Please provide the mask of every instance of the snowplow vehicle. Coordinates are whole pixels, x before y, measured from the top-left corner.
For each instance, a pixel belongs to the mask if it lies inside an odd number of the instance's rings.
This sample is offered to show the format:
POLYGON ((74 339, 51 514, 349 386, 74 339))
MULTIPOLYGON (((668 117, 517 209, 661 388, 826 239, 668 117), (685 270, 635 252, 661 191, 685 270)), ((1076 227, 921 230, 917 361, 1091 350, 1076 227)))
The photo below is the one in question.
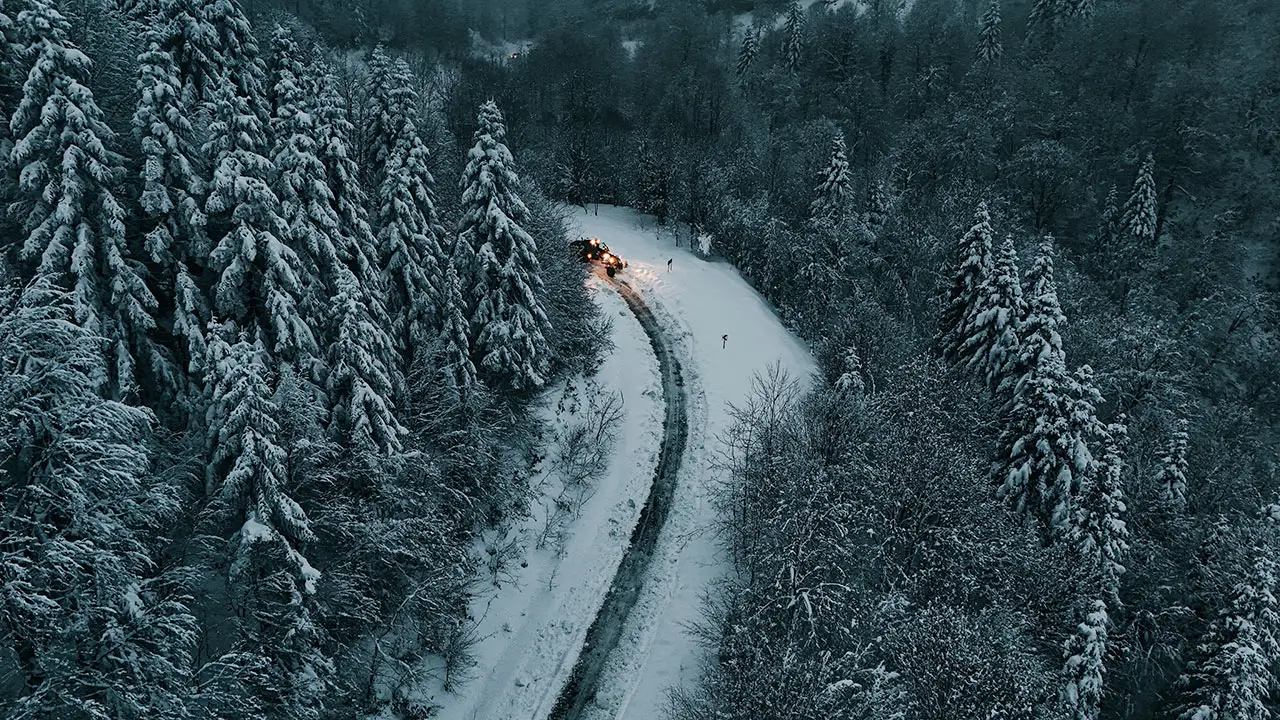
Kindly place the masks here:
POLYGON ((597 238, 589 238, 584 237, 571 242, 571 247, 575 250, 582 261, 598 263, 604 267, 609 277, 613 277, 624 268, 627 267, 627 262, 611 252, 607 245, 597 238))

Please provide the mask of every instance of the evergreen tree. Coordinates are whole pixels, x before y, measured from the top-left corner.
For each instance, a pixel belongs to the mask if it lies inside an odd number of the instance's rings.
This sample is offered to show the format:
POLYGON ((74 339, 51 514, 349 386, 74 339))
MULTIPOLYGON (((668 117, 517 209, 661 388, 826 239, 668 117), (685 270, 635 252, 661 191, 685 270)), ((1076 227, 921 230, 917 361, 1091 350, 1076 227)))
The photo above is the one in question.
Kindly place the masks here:
POLYGON ((1117 238, 1120 209, 1118 205, 1118 188, 1113 184, 1110 188, 1104 202, 1095 239, 1098 250, 1104 253, 1114 253, 1113 244, 1117 238))
POLYGON ((959 356, 968 358, 968 365, 977 371, 992 392, 999 390, 1009 377, 1008 373, 1019 353, 1019 324, 1027 309, 1023 296, 1016 252, 1012 237, 1006 236, 999 249, 992 272, 985 277, 978 291, 974 310, 965 333, 965 339, 958 352, 959 356))
POLYGON ((106 340, 110 361, 101 382, 109 396, 119 398, 134 391, 136 360, 142 360, 157 378, 171 378, 169 360, 151 339, 157 302, 143 280, 141 266, 129 256, 125 237, 124 212, 113 191, 122 170, 122 159, 106 147, 114 139, 91 92, 83 83, 89 72, 90 60, 67 41, 68 21, 45 0, 32 0, 17 18, 17 31, 23 43, 21 54, 30 67, 20 101, 9 125, 15 142, 9 162, 20 171, 16 202, 10 210, 20 219, 26 236, 21 255, 33 267, 26 277, 35 275, 72 290, 76 321, 89 332, 106 340))
POLYGON ((979 36, 976 53, 978 59, 985 62, 992 62, 999 59, 1003 53, 1003 43, 1001 33, 1001 13, 1000 0, 991 0, 980 20, 979 36))
POLYGON ((428 151, 417 131, 415 122, 417 95, 413 89, 411 70, 402 60, 391 64, 375 50, 375 66, 387 66, 385 78, 374 81, 387 83, 384 89, 375 92, 375 156, 381 169, 378 188, 379 215, 377 236, 380 268, 388 293, 387 310, 394 324, 397 347, 408 361, 433 341, 440 326, 443 269, 448 259, 440 244, 445 232, 436 213, 432 177, 428 169, 428 151))
POLYGON ((1277 683, 1273 668, 1280 656, 1280 612, 1276 598, 1276 563, 1270 548, 1258 548, 1250 577, 1237 585, 1229 606, 1212 624, 1196 650, 1196 657, 1180 680, 1187 689, 1188 701, 1179 713, 1179 720, 1271 720, 1269 701, 1277 683))
POLYGON ((337 321, 337 334, 329 349, 329 369, 327 393, 332 409, 331 431, 336 439, 343 440, 359 451, 368 452, 397 453, 402 449, 401 437, 407 432, 395 418, 393 367, 387 364, 388 357, 394 352, 391 337, 372 320, 373 315, 364 304, 364 293, 350 270, 343 268, 332 313, 337 321))
POLYGON ((310 617, 309 597, 314 595, 320 574, 296 548, 315 539, 305 512, 289 494, 288 453, 279 445, 281 408, 273 402, 265 347, 260 339, 251 344, 243 334, 233 346, 222 335, 235 327, 212 327, 207 343, 206 426, 207 471, 214 518, 220 525, 234 527, 228 580, 237 613, 236 653, 262 656, 263 671, 242 681, 268 717, 314 718, 318 692, 333 668, 318 648, 322 635, 310 617))
POLYGON ((345 245, 325 165, 318 154, 321 137, 312 105, 313 99, 305 92, 298 49, 289 31, 278 25, 273 37, 272 75, 274 79, 271 126, 273 138, 274 188, 279 198, 281 219, 288 225, 287 243, 299 256, 303 292, 301 310, 324 340, 335 336, 337 319, 329 315, 329 299, 337 295, 341 273, 347 269, 339 257, 338 247, 345 245))
POLYGON ((864 223, 873 236, 878 236, 883 229, 887 221, 890 208, 890 200, 888 192, 883 181, 876 180, 869 185, 865 212, 863 216, 864 223))
POLYGON ((784 56, 787 69, 793 73, 798 71, 803 56, 806 20, 803 7, 798 0, 791 3, 787 15, 784 28, 784 56))
POLYGON ((369 198, 361 182, 359 169, 352 155, 352 142, 357 133, 350 121, 333 73, 326 68, 317 83, 320 89, 316 112, 317 134, 320 139, 318 151, 323 162, 334 205, 338 215, 341 244, 337 246, 339 256, 348 266, 364 290, 376 300, 375 313, 385 313, 381 308, 381 279, 376 262, 377 246, 368 213, 369 198))
POLYGON ((1065 11, 1064 0, 1033 0, 1027 22, 1028 34, 1034 36, 1041 36, 1051 41, 1055 34, 1060 24, 1065 11))
POLYGON ((132 122, 142 153, 140 176, 142 188, 139 202, 148 230, 145 242, 151 260, 156 266, 164 302, 161 326, 171 327, 181 364, 189 374, 199 372, 204 357, 204 326, 210 317, 206 301, 194 284, 192 267, 198 272, 210 253, 205 216, 201 208, 204 189, 190 106, 183 98, 183 81, 170 47, 181 42, 173 22, 155 18, 141 31, 145 49, 139 59, 138 102, 132 122))
MULTIPOLYGON (((270 109, 267 101, 266 82, 266 69, 249 21, 236 0, 195 0, 201 3, 197 20, 212 32, 212 51, 205 61, 212 63, 219 84, 229 83, 235 96, 242 98, 248 111, 252 112, 261 127, 269 123, 270 109)), ((205 86, 203 100, 216 108, 219 103, 217 96, 218 89, 205 86)))
POLYGON ((1109 619, 1105 602, 1093 599, 1084 619, 1064 644, 1066 659, 1062 673, 1064 682, 1059 698, 1069 720, 1096 720, 1103 691, 1109 619))
POLYGON ((1099 467, 1084 492, 1079 511, 1080 516, 1076 523, 1079 534, 1079 548, 1082 556, 1098 568, 1102 590, 1106 596, 1106 603, 1119 608, 1120 577, 1125 573, 1124 557, 1128 550, 1129 533, 1124 517, 1127 510, 1123 485, 1124 462, 1121 449, 1128 432, 1123 425, 1111 424, 1098 439, 1105 444, 1104 454, 1099 467))
POLYGON ((216 116, 205 152, 215 159, 215 169, 206 208, 218 240, 211 257, 212 268, 220 276, 214 292, 216 312, 246 328, 258 328, 274 356, 280 361, 300 364, 318 377, 317 342, 299 309, 303 291, 299 256, 284 241, 291 231, 280 215, 280 203, 269 184, 275 166, 261 153, 266 152, 266 137, 249 101, 225 85, 219 93, 216 116))
POLYGON ((1067 370, 1059 328, 1065 321, 1058 301, 1053 270, 1053 239, 1046 236, 1027 281, 1030 287, 1027 315, 1021 323, 1020 351, 1013 373, 1012 396, 1007 405, 1001 439, 1003 456, 1000 464, 1003 483, 998 493, 1017 510, 1031 513, 1051 538, 1069 535, 1072 529, 1074 501, 1093 461, 1080 434, 1073 397, 1081 391, 1067 370))
POLYGON ((1155 234, 1157 215, 1157 196, 1154 179, 1154 157, 1149 153, 1140 167, 1131 193, 1123 209, 1120 220, 1120 231, 1127 241, 1139 247, 1149 247, 1154 245, 1156 240, 1155 234))
POLYGON ((210 109, 218 88, 223 84, 226 64, 219 41, 219 34, 212 25, 206 7, 211 0, 165 0, 161 2, 147 2, 139 8, 150 28, 166 35, 166 44, 160 48, 170 53, 177 67, 177 75, 181 83, 181 102, 193 113, 210 109))
POLYGON ((739 77, 744 77, 758 55, 760 47, 759 30, 753 26, 747 29, 739 49, 735 71, 739 77))
POLYGON ((1186 500, 1188 463, 1188 444, 1187 421, 1181 418, 1160 459, 1160 466, 1155 477, 1161 500, 1177 511, 1185 508, 1186 500))
POLYGON ((816 197, 810 205, 810 223, 814 227, 839 223, 844 217, 851 201, 852 194, 850 173, 843 133, 838 131, 833 139, 828 164, 819 174, 819 183, 816 189, 816 197))
POLYGON ((957 363, 962 357, 961 352, 964 346, 966 329, 970 327, 982 288, 992 273, 993 263, 992 251, 993 235, 986 203, 982 201, 975 212, 975 221, 970 230, 961 237, 957 245, 957 268, 935 338, 935 347, 945 358, 957 363))
POLYGON ((444 366, 450 383, 460 399, 465 399, 473 393, 478 382, 475 367, 470 357, 469 334, 469 325, 464 315, 465 303, 461 291, 460 280, 451 262, 446 267, 446 289, 445 322, 441 340, 444 344, 444 366))
POLYGON ((528 221, 528 210, 519 196, 520 184, 511 154, 505 143, 506 131, 502 115, 491 100, 480 107, 474 141, 462 179, 463 199, 458 244, 475 253, 477 276, 470 292, 475 309, 471 324, 476 340, 472 350, 479 359, 479 369, 497 384, 520 389, 539 387, 545 382, 549 353, 544 334, 549 324, 540 299, 542 286, 534 239, 521 226, 528 221))
POLYGON ((0 459, 0 509, 4 540, 0 544, 0 649, 5 654, 10 691, 0 695, 0 715, 14 719, 131 717, 168 720, 188 717, 189 670, 197 636, 195 623, 182 598, 166 589, 169 579, 155 576, 154 533, 175 519, 179 507, 174 487, 149 479, 150 412, 98 397, 98 377, 105 371, 97 337, 74 321, 73 299, 39 278, 19 299, 14 292, 0 289, 0 408, 0 459))

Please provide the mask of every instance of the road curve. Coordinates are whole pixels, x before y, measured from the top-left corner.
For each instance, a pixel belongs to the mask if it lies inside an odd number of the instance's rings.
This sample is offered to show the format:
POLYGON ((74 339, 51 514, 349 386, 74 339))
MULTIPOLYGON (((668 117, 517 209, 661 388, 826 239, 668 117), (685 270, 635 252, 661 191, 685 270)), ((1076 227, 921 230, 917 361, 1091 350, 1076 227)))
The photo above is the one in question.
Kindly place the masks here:
POLYGON ((609 284, 618 291, 646 332, 658 361, 662 377, 665 406, 664 431, 657 466, 648 497, 630 539, 629 547, 619 565, 603 603, 585 637, 582 650, 570 676, 558 697, 548 720, 576 720, 595 696, 600 675, 608 657, 617 644, 628 616, 637 601, 659 534, 669 515, 688 433, 687 404, 681 366, 668 345, 661 327, 637 291, 619 280, 608 279, 609 284))

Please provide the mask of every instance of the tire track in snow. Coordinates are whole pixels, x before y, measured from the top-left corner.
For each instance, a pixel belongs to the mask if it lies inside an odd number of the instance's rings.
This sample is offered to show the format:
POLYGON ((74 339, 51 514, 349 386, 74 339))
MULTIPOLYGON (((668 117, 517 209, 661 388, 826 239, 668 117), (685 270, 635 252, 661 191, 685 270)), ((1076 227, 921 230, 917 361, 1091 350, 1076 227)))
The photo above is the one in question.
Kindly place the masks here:
POLYGON ((681 364, 675 357, 655 316, 633 288, 615 279, 609 279, 609 284, 617 290, 646 332, 658 361, 662 377, 665 406, 664 433, 652 487, 630 539, 629 546, 617 570, 601 607, 586 634, 581 652, 548 720, 576 720, 596 695, 598 682, 606 660, 617 644, 628 616, 638 599, 656 543, 670 511, 688 435, 687 401, 681 364))

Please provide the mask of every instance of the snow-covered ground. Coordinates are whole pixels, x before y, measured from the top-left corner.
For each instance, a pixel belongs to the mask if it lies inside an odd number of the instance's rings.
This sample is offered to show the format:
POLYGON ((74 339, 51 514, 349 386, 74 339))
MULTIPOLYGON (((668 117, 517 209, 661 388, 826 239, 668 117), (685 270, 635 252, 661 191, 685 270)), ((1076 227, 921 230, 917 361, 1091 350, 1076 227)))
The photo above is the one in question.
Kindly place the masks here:
POLYGON ((810 377, 817 371, 808 349, 782 325, 770 307, 727 262, 702 259, 690 251, 688 235, 660 228, 649 218, 622 207, 592 206, 593 213, 575 216, 583 234, 599 238, 630 265, 619 277, 637 289, 668 331, 668 339, 683 362, 690 399, 689 440, 672 511, 660 539, 641 600, 631 612, 623 638, 600 679, 595 705, 583 717, 652 720, 660 717, 669 687, 695 679, 700 665, 700 650, 686 628, 701 618, 702 594, 722 569, 712 531, 716 519, 707 494, 717 477, 713 462, 720 439, 730 427, 729 407, 746 399, 754 376, 776 362, 796 377, 810 377))
MULTIPOLYGON (((540 411, 554 434, 559 435, 583 415, 589 401, 617 391, 623 396, 623 415, 605 474, 589 481, 589 496, 575 519, 571 513, 560 532, 560 541, 546 538, 547 519, 562 488, 551 462, 545 459, 532 485, 543 498, 532 507, 532 516, 514 534, 516 554, 507 564, 499 587, 491 584, 472 602, 471 615, 478 620, 473 677, 450 694, 435 688, 432 700, 441 706, 440 720, 496 720, 534 717, 537 708, 547 714, 575 661, 584 635, 599 607, 622 556, 648 490, 661 441, 663 401, 656 359, 643 329, 618 295, 592 276, 592 295, 614 322, 614 349, 588 383, 581 376, 548 391, 540 411)), ((557 451, 558 437, 548 441, 548 455, 557 451)))
MULTIPOLYGON (((605 667, 595 702, 584 717, 657 720, 669 687, 696 679, 700 652, 685 628, 700 618, 702 593, 721 570, 712 529, 716 520, 706 492, 715 480, 713 461, 720 437, 729 427, 728 407, 746 398, 753 376, 776 362, 798 377, 812 375, 815 366, 806 348, 783 327, 767 304, 727 262, 701 259, 690 251, 688 236, 657 227, 652 219, 624 208, 593 206, 593 213, 575 216, 583 234, 600 238, 630 264, 618 278, 636 288, 664 326, 668 342, 683 365, 689 402, 689 436, 673 508, 658 543, 641 598, 631 612, 619 646, 605 667)), ((491 587, 473 603, 472 613, 479 621, 474 678, 451 693, 433 692, 442 720, 544 720, 578 656, 583 638, 612 579, 651 483, 660 445, 663 404, 656 359, 640 325, 616 293, 592 277, 593 296, 614 322, 614 348, 588 387, 578 378, 567 395, 562 387, 548 391, 543 412, 554 432, 560 432, 578 416, 573 406, 586 404, 587 395, 621 391, 625 397, 625 413, 610 462, 578 516, 563 527, 563 551, 537 544, 546 522, 542 505, 516 535, 527 568, 512 561, 500 587, 491 587), (556 413, 563 397, 567 408, 556 413)), ((558 480, 548 475, 541 491, 554 496, 558 480)))

